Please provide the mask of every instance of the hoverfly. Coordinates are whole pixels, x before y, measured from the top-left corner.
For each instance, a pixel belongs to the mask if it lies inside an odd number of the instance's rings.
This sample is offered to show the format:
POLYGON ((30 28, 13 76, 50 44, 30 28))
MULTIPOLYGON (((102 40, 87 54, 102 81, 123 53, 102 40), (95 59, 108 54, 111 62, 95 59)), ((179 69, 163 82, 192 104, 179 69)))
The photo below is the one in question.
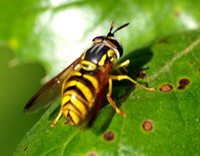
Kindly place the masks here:
POLYGON ((119 65, 113 66, 114 62, 120 58, 123 53, 123 49, 121 45, 118 41, 114 36, 117 31, 127 26, 128 26, 129 22, 119 27, 114 31, 112 32, 114 25, 114 20, 112 22, 109 33, 105 36, 98 36, 93 39, 91 47, 85 52, 69 66, 65 69, 59 74, 48 82, 45 86, 34 95, 27 104, 24 109, 25 112, 37 110, 38 108, 47 106, 50 103, 61 94, 62 97, 60 110, 56 118, 51 125, 52 126, 57 122, 62 115, 64 115, 66 122, 71 125, 79 125, 90 120, 91 121, 98 113, 100 109, 105 89, 108 83, 108 88, 107 99, 112 106, 118 114, 125 115, 115 104, 111 97, 112 89, 112 80, 116 80, 120 81, 126 79, 147 90, 156 90, 153 88, 148 88, 143 86, 128 76, 120 74, 121 75, 110 75, 111 70, 115 70, 121 73, 119 69, 124 67, 125 71, 130 62, 131 61, 127 60, 119 65))

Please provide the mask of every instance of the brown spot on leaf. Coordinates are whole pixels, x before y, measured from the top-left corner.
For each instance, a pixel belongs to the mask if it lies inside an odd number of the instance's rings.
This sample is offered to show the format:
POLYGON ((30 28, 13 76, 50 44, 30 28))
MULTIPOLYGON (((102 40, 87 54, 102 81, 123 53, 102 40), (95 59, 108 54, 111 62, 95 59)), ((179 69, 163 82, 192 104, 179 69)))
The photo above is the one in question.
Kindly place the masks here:
POLYGON ((185 89, 186 86, 190 83, 189 79, 185 78, 184 78, 180 80, 179 83, 178 89, 181 90, 185 89))
POLYGON ((179 11, 175 11, 174 14, 175 17, 180 17, 180 12, 179 11))
POLYGON ((112 141, 114 138, 114 133, 112 131, 108 131, 106 132, 105 132, 103 136, 104 140, 108 141, 112 141))
POLYGON ((172 90, 173 88, 173 86, 169 84, 165 84, 160 87, 160 91, 164 92, 168 92, 172 90))
POLYGON ((145 131, 149 131, 153 129, 153 125, 151 121, 147 120, 146 121, 145 120, 143 124, 143 128, 145 131))
POLYGON ((137 74, 137 78, 145 79, 144 78, 146 77, 146 73, 144 72, 140 72, 137 74))
POLYGON ((25 152, 28 148, 28 147, 27 145, 24 149, 25 152))
POLYGON ((184 90, 185 88, 185 86, 178 86, 179 91, 180 90, 184 90))
POLYGON ((200 68, 198 70, 200 73, 200 68))
POLYGON ((189 84, 189 80, 186 78, 182 79, 179 81, 179 83, 181 86, 185 86, 189 84))
POLYGON ((99 155, 95 152, 90 152, 92 153, 88 153, 87 156, 97 156, 99 155))
POLYGON ((192 65, 195 63, 192 61, 189 63, 192 65))
POLYGON ((160 41, 156 44, 161 45, 170 44, 170 41, 165 39, 160 41))

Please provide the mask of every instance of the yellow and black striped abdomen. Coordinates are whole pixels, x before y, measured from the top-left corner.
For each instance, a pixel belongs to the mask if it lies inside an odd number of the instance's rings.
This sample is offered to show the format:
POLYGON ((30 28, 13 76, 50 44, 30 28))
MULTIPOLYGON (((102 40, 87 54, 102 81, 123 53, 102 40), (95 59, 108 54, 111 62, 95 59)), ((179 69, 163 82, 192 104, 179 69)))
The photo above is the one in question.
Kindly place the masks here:
POLYGON ((78 125, 85 121, 88 116, 89 113, 93 107, 94 103, 95 93, 97 89, 98 91, 99 84, 98 80, 93 76, 88 74, 84 74, 80 73, 82 72, 74 71, 69 78, 65 81, 64 82, 62 88, 62 106, 63 114, 70 125, 78 125))

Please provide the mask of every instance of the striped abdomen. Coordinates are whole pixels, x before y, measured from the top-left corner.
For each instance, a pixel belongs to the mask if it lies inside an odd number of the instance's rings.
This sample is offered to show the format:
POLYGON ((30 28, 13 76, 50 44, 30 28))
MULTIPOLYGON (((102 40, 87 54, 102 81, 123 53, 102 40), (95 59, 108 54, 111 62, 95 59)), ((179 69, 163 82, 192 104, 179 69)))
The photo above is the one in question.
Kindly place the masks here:
POLYGON ((71 74, 70 78, 63 82, 62 93, 62 106, 63 114, 70 125, 78 125, 85 121, 94 104, 94 100, 96 92, 99 86, 99 82, 98 81, 94 76, 87 74, 82 74, 81 72, 75 71, 71 74))

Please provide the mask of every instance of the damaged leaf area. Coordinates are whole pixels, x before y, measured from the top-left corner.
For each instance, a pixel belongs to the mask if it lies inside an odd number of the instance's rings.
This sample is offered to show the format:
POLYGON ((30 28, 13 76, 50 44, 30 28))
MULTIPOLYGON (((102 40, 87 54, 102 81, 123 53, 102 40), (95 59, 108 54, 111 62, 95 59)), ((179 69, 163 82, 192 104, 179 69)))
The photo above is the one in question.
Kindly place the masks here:
POLYGON ((147 91, 129 82, 117 82, 113 84, 113 92, 112 96, 116 103, 123 112, 127 113, 126 117, 116 113, 109 104, 104 104, 94 124, 91 128, 87 129, 80 127, 75 127, 64 124, 65 120, 63 116, 54 127, 50 128, 50 124, 53 120, 59 110, 59 100, 50 107, 42 117, 26 135, 21 141, 16 150, 15 155, 72 155, 95 155, 102 156, 107 155, 111 156, 120 155, 131 155, 135 153, 138 155, 154 155, 161 152, 164 155, 178 155, 181 153, 185 155, 199 155, 200 127, 200 106, 199 89, 200 83, 199 79, 200 57, 200 31, 188 31, 168 36, 159 41, 154 41, 146 47, 134 50, 130 52, 123 59, 131 59, 131 64, 127 67, 129 76, 134 77, 140 71, 145 71, 146 75, 143 79, 138 78, 138 81, 144 85, 151 87, 155 87, 157 91, 147 91), (185 89, 180 90, 180 86, 185 89), (165 91, 161 91, 162 86, 165 91))

